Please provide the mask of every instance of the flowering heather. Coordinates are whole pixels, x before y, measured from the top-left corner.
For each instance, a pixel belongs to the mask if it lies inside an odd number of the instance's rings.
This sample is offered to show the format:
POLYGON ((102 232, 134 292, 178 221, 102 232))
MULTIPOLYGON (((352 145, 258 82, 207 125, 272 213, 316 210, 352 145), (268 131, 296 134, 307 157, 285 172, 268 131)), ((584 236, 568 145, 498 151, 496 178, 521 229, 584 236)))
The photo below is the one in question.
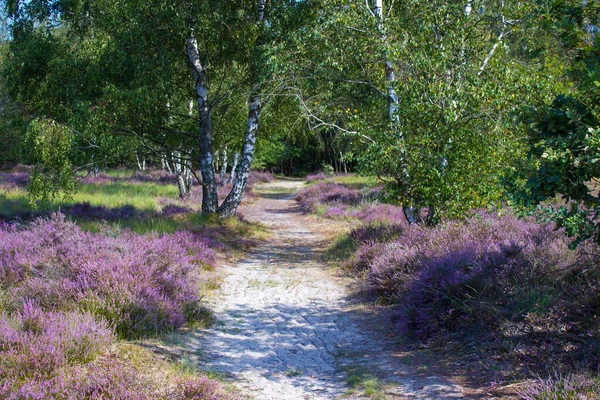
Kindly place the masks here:
POLYGON ((12 391, 20 395, 14 398, 27 398, 27 393, 52 394, 46 391, 60 388, 60 371, 74 364, 86 364, 107 351, 114 340, 114 335, 106 322, 94 319, 90 314, 75 312, 44 312, 38 305, 26 299, 20 311, 9 317, 6 313, 0 314, 0 382, 6 382, 0 389, 0 397, 6 398, 2 395, 12 391))
POLYGON ((178 384, 177 393, 177 399, 186 400, 231 400, 234 398, 225 394, 217 381, 203 377, 201 378, 193 378, 182 381, 178 384))
POLYGON ((172 184, 176 183, 177 179, 177 175, 167 171, 159 170, 151 170, 143 172, 141 171, 136 171, 130 179, 130 181, 135 182, 140 182, 142 183, 146 182, 150 182, 166 184, 172 184))
POLYGON ((250 171, 248 181, 248 185, 252 187, 254 185, 257 183, 268 183, 273 181, 274 179, 273 174, 269 172, 259 171, 250 171))
POLYGON ((343 185, 328 181, 323 181, 302 190, 297 194, 296 199, 299 203, 301 208, 307 212, 315 212, 320 204, 323 204, 331 206, 336 205, 356 205, 362 200, 361 191, 351 189, 343 185))
POLYGON ((407 224, 407 222, 403 212, 402 207, 388 204, 371 203, 352 211, 349 216, 357 219, 366 224, 382 224, 403 226, 407 224))
POLYGON ((328 218, 343 218, 346 214, 346 207, 344 206, 334 206, 332 207, 331 207, 325 212, 324 216, 328 218))
MULTIPOLYGON (((483 326, 487 329, 495 329, 502 320, 521 320, 527 312, 522 307, 524 299, 519 296, 526 293, 525 289, 547 284, 536 279, 541 276, 553 276, 556 280, 577 262, 577 254, 568 250, 569 241, 562 232, 555 231, 551 225, 540 225, 531 221, 521 220, 509 215, 500 218, 489 215, 484 215, 465 222, 450 222, 434 229, 417 226, 404 226, 399 237, 384 244, 376 244, 379 232, 373 227, 370 232, 358 230, 352 234, 364 243, 359 247, 354 263, 361 269, 367 268, 367 284, 370 289, 389 302, 400 304, 402 309, 400 323, 401 330, 415 334, 422 339, 426 339, 443 330, 454 329, 460 326, 483 326), (515 288, 515 282, 522 286, 523 290, 515 288)), ((383 227, 381 235, 393 235, 383 227)))
POLYGON ((67 221, 63 214, 54 214, 51 219, 38 219, 30 229, 21 230, 9 225, 0 226, 0 283, 8 292, 7 297, 15 307, 33 297, 44 310, 61 309, 65 310, 78 309, 88 311, 97 317, 107 319, 121 337, 136 337, 178 328, 184 324, 186 310, 198 303, 198 291, 202 278, 199 266, 213 263, 214 255, 204 240, 189 232, 179 232, 169 235, 146 237, 125 231, 116 237, 84 232, 74 224, 67 221))
POLYGON ((94 184, 99 185, 104 184, 110 182, 114 182, 118 179, 112 177, 107 174, 103 172, 99 172, 95 174, 89 174, 84 177, 81 181, 82 183, 89 184, 94 184))
POLYGON ((172 216, 180 214, 184 214, 189 213, 194 211, 192 208, 184 206, 180 206, 175 204, 168 204, 162 208, 160 215, 165 216, 172 216))
POLYGON ((0 189, 10 190, 18 188, 23 188, 27 186, 29 182, 29 172, 0 172, 0 189))
POLYGON ((322 172, 317 172, 319 173, 308 175, 305 177, 306 183, 312 183, 318 181, 326 180, 328 177, 322 172))

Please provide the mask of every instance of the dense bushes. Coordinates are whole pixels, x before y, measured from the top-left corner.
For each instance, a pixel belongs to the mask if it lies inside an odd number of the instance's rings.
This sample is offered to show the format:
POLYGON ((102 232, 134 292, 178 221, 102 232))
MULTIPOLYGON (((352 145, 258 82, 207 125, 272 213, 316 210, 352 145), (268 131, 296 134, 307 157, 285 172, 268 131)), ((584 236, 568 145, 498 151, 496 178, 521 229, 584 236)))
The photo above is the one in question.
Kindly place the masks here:
MULTIPOLYGON (((55 214, 49 219, 37 219, 29 228, 6 224, 0 225, 0 365, 0 398, 13 399, 99 399, 103 398, 140 399, 155 398, 151 383, 146 382, 139 373, 126 362, 111 355, 111 347, 118 337, 135 338, 172 330, 202 316, 199 293, 204 278, 202 270, 214 263, 214 255, 204 239, 189 232, 147 237, 116 229, 97 234, 85 232, 61 214, 55 214)), ((188 399, 222 399, 221 390, 216 382, 204 378, 184 380, 167 398, 188 399)))
POLYGON ((15 226, 5 225, 0 228, 0 258, 2 265, 0 272, 0 282, 7 292, 5 307, 18 310, 27 298, 35 299, 45 309, 85 310, 111 321, 120 337, 132 337, 169 330, 179 327, 185 322, 185 310, 197 303, 199 286, 202 278, 198 272, 201 266, 212 263, 214 254, 203 241, 187 232, 180 232, 170 235, 146 237, 125 231, 113 237, 102 234, 94 234, 83 231, 60 214, 54 214, 50 220, 38 219, 30 229, 20 230, 15 226))
POLYGON ((435 228, 392 224, 362 225, 349 233, 357 249, 347 264, 364 279, 366 289, 377 296, 381 302, 397 305, 397 327, 399 331, 426 342, 454 335, 467 339, 477 337, 481 347, 486 340, 505 353, 515 345, 520 349, 509 356, 518 359, 518 369, 525 373, 552 365, 561 370, 570 371, 577 368, 596 368, 600 360, 600 350, 596 344, 600 339, 600 273, 597 268, 600 252, 593 242, 582 243, 575 252, 569 249, 570 239, 550 224, 539 224, 532 220, 519 219, 512 215, 500 216, 482 213, 468 220, 447 222, 435 228))
MULTIPOLYGON (((395 308, 395 328, 406 336, 431 345, 454 342, 468 354, 470 350, 478 355, 473 357, 498 381, 544 373, 549 366, 564 374, 581 369, 597 370, 600 360, 600 274, 598 268, 600 253, 598 246, 590 241, 581 243, 576 250, 570 250, 571 239, 552 224, 540 224, 532 219, 520 219, 504 210, 502 215, 479 212, 465 221, 446 221, 433 228, 407 224, 401 207, 373 202, 360 197, 360 191, 327 181, 308 187, 299 194, 298 199, 303 208, 327 218, 343 218, 355 227, 332 249, 332 254, 346 253, 345 266, 360 278, 366 291, 376 296, 379 303, 388 304, 395 308)), ((583 393, 579 387, 595 394, 599 385, 592 379, 582 383, 578 376, 545 381, 527 391, 529 399, 561 398, 547 393, 583 393)))
POLYGON ((558 376, 545 380, 537 380, 519 393, 522 399, 529 400, 552 400, 556 399, 575 400, 591 400, 600 398, 600 383, 598 380, 585 375, 569 375, 565 377, 558 376))
MULTIPOLYGON (((547 313, 567 305, 564 295, 572 296, 577 292, 578 298, 569 297, 570 302, 578 301, 593 302, 593 298, 583 299, 595 294, 590 285, 597 287, 595 271, 588 269, 596 251, 595 247, 583 245, 577 252, 569 251, 569 241, 562 232, 554 230, 552 225, 542 225, 510 215, 500 217, 484 214, 463 222, 449 222, 432 229, 414 225, 398 227, 397 238, 382 224, 377 230, 372 226, 358 227, 351 234, 358 246, 352 261, 355 270, 364 274, 368 288, 386 302, 402 304, 399 328, 424 340, 444 331, 477 327, 488 329, 500 329, 507 323, 525 322, 534 312, 547 313), (588 281, 585 292, 575 283, 588 281)), ((576 318, 577 312, 585 304, 580 303, 563 318, 576 318)), ((574 323, 572 329, 582 328, 581 323, 574 323)))
POLYGON ((297 194, 296 199, 299 203, 301 209, 307 212, 317 212, 318 207, 324 207, 326 215, 330 217, 342 217, 346 215, 349 207, 358 205, 362 202, 372 200, 377 197, 380 191, 380 188, 362 190, 352 189, 344 185, 336 183, 332 181, 319 181, 319 182, 302 190, 297 194))

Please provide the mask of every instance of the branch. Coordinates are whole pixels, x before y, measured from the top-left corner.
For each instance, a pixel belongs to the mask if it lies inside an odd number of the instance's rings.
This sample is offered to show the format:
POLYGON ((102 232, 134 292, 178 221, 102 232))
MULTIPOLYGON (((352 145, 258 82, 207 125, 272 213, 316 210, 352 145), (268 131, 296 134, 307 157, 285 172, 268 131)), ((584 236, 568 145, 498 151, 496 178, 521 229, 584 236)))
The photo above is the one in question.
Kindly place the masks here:
POLYGON ((345 134, 356 135, 368 140, 373 143, 377 143, 373 139, 363 134, 361 134, 357 131, 352 131, 344 128, 334 123, 328 122, 322 119, 315 114, 306 104, 300 93, 299 94, 296 88, 289 88, 287 89, 297 92, 290 95, 296 98, 302 107, 308 115, 309 125, 311 121, 316 121, 317 123, 311 126, 311 129, 316 129, 324 126, 332 128, 337 130, 345 134))
POLYGON ((366 8, 373 17, 377 17, 376 16, 372 10, 371 9, 368 3, 368 0, 365 0, 365 6, 366 8))
POLYGON ((497 40, 484 60, 481 66, 477 75, 480 76, 484 71, 498 46, 502 41, 507 32, 506 30, 507 26, 511 26, 516 24, 520 22, 520 20, 506 20, 503 14, 501 18, 503 26, 502 31, 498 37, 497 40))
POLYGON ((498 37, 497 41, 493 46, 488 54, 484 60, 483 63, 479 69, 479 72, 476 74, 479 76, 483 73, 489 62, 494 53, 501 42, 505 33, 503 30, 498 37))

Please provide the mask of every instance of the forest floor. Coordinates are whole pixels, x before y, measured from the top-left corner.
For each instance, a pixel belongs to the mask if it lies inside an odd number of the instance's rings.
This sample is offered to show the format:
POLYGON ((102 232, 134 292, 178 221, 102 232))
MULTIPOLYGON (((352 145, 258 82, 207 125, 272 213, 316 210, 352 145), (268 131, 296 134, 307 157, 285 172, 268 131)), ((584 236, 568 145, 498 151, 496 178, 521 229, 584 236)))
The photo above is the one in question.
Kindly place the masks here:
POLYGON ((179 345, 188 357, 201 368, 232 382, 243 397, 260 400, 329 399, 450 399, 454 398, 489 399, 490 395, 479 389, 450 365, 437 368, 435 360, 403 350, 389 325, 389 315, 367 304, 353 293, 350 279, 324 261, 324 256, 331 235, 327 235, 330 225, 302 213, 293 199, 297 190, 305 184, 299 180, 279 180, 259 187, 254 200, 239 210, 246 220, 265 224, 272 232, 268 240, 251 251, 245 259, 222 266, 223 280, 219 291, 208 300, 217 320, 211 328, 188 333, 179 345))

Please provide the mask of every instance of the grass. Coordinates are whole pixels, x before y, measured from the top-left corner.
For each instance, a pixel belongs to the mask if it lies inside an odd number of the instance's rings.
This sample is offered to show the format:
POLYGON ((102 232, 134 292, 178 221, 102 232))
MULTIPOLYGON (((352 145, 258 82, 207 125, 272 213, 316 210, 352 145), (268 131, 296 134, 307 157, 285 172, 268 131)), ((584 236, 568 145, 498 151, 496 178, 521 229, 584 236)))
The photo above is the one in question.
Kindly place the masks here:
POLYGON ((169 198, 176 200, 178 196, 178 188, 174 185, 162 185, 150 182, 140 183, 107 182, 101 185, 89 184, 82 185, 77 192, 67 199, 61 196, 51 200, 47 208, 43 210, 31 206, 26 189, 0 190, 0 208, 5 215, 11 217, 16 215, 38 211, 55 211, 75 203, 87 202, 94 206, 117 207, 130 205, 141 211, 149 212, 158 211, 157 200, 161 198, 169 198))
POLYGON ((154 345, 145 343, 119 342, 116 346, 115 353, 118 358, 131 364, 133 368, 141 374, 142 378, 150 382, 153 382, 155 387, 164 392, 158 396, 162 399, 168 399, 168 393, 173 385, 186 379, 203 376, 220 382, 229 393, 235 389, 229 385, 224 374, 210 370, 203 370, 199 367, 198 363, 188 356, 184 355, 177 357, 173 354, 166 354, 165 350, 162 353, 152 349, 154 345))
POLYGON ((138 183, 114 182, 108 182, 101 185, 89 184, 83 184, 73 196, 72 202, 88 202, 93 205, 98 206, 100 205, 112 207, 116 207, 126 205, 131 205, 138 209, 148 211, 153 211, 157 210, 156 199, 162 197, 177 199, 179 193, 176 185, 167 185, 150 182, 138 183))
POLYGON ((325 258, 327 261, 338 262, 342 262, 347 261, 350 256, 357 250, 357 245, 347 233, 343 233, 337 235, 333 240, 330 245, 327 249, 325 254, 325 258))
POLYGON ((290 368, 292 369, 287 370, 285 374, 288 377, 293 378, 291 377, 296 377, 302 375, 302 373, 294 368, 290 368))
POLYGON ((374 375, 367 371, 364 367, 354 365, 352 366, 346 366, 342 368, 347 373, 346 380, 348 386, 355 390, 359 390, 362 391, 363 395, 374 400, 385 400, 384 387, 381 381, 374 375))
POLYGON ((345 185, 353 189, 362 189, 366 187, 370 188, 375 186, 379 183, 376 178, 371 176, 361 176, 350 174, 352 175, 346 175, 334 176, 333 179, 334 182, 345 185))

